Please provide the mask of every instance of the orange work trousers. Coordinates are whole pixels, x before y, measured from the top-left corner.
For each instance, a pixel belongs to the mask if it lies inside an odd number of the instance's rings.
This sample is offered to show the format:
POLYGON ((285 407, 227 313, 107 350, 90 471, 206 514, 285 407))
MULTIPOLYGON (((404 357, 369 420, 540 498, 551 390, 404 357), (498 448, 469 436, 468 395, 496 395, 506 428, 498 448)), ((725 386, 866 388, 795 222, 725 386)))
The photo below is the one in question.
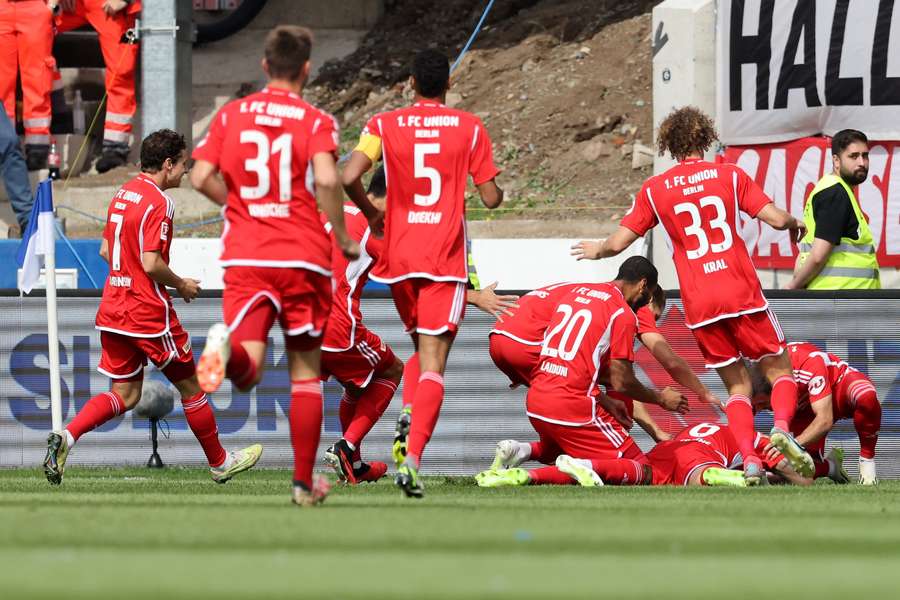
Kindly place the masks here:
POLYGON ((15 124, 16 108, 15 97, 17 76, 20 72, 23 95, 23 122, 25 133, 25 144, 30 145, 47 145, 50 140, 51 106, 50 97, 55 61, 52 55, 53 35, 53 17, 44 0, 0 0, 0 100, 10 119, 15 124))
POLYGON ((57 29, 61 33, 89 24, 97 33, 105 65, 105 83, 107 96, 106 117, 104 131, 104 142, 120 143, 130 143, 130 139, 136 107, 135 74, 138 55, 138 44, 125 42, 126 31, 134 27, 136 18, 140 11, 140 2, 133 2, 119 13, 111 16, 106 14, 103 9, 104 0, 76 0, 74 13, 62 12, 57 20, 57 29))

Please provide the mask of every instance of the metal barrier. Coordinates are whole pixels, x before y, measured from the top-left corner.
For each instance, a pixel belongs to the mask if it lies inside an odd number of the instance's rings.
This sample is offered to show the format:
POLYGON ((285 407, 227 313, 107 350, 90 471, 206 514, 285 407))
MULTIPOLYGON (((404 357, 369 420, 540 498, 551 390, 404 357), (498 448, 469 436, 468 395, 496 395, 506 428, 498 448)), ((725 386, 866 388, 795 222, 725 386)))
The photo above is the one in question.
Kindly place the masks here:
MULTIPOLYGON (((872 378, 885 409, 877 456, 879 477, 900 477, 900 295, 896 290, 864 293, 806 292, 771 292, 767 294, 789 340, 809 340, 838 355, 872 378)), ((506 438, 531 440, 535 437, 524 414, 524 390, 510 390, 504 376, 493 365, 487 352, 487 335, 494 321, 475 309, 469 308, 449 360, 446 376, 446 395, 439 424, 422 462, 426 473, 471 474, 489 465, 495 441, 506 438)), ((0 293, 0 311, 4 316, 0 337, 0 467, 37 466, 43 458, 49 415, 45 300, 38 294, 23 298, 11 291, 0 293)), ((232 391, 228 383, 212 398, 224 443, 231 448, 258 441, 265 445, 264 466, 289 466, 291 458, 286 412, 289 401, 289 385, 281 335, 275 329, 262 383, 248 395, 232 391)), ((99 334, 92 328, 100 291, 60 290, 59 307, 64 420, 69 420, 91 396, 107 388, 109 381, 95 370, 100 355, 99 334)), ((128 414, 83 437, 72 456, 72 465, 143 464, 149 455, 148 423, 128 414)), ((716 373, 706 370, 692 336, 684 325, 680 301, 675 293, 660 324, 670 342, 715 393, 725 395, 716 373)), ((362 303, 367 325, 389 343, 402 360, 413 351, 386 292, 368 294, 362 303)), ((172 436, 161 441, 160 451, 167 464, 204 465, 202 452, 191 434, 177 402, 175 411, 168 419, 172 436)), ((176 308, 193 341, 195 355, 202 349, 206 328, 221 317, 220 292, 206 292, 191 305, 176 301, 176 308)), ((364 443, 363 454, 369 459, 389 460, 394 420, 399 409, 399 395, 364 443)), ((691 412, 685 419, 657 410, 651 411, 665 428, 673 432, 692 422, 722 419, 722 415, 691 398, 691 412)), ((331 381, 325 387, 325 420, 321 451, 339 436, 338 407, 341 390, 331 381)), ((829 437, 829 445, 841 445, 847 450, 849 470, 855 474, 858 442, 851 422, 839 422, 829 437)), ((637 371, 645 383, 662 387, 671 381, 643 348, 637 352, 637 371)), ((636 426, 632 433, 644 449, 652 443, 636 426)), ((761 431, 771 426, 771 416, 763 412, 756 423, 761 431)), ((161 378, 161 374, 150 369, 146 377, 161 378)))

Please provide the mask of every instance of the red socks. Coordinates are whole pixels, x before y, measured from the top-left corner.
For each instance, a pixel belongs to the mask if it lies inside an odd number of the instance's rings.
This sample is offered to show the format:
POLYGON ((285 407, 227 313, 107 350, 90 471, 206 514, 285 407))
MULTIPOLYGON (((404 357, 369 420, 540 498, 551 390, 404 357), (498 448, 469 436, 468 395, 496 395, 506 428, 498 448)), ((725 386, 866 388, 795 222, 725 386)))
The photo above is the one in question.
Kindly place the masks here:
POLYGON ((640 462, 629 459, 596 459, 591 461, 593 470, 597 473, 606 484, 617 485, 638 485, 651 483, 644 481, 644 467, 640 462))
POLYGON ((201 446, 207 458, 209 465, 215 467, 222 465, 226 461, 227 455, 219 440, 215 416, 205 393, 201 392, 191 398, 182 398, 183 411, 188 424, 201 446))
POLYGON ((745 461, 754 459, 759 460, 755 451, 755 431, 753 413, 750 400, 746 395, 733 395, 726 401, 726 414, 729 427, 738 445, 740 451, 745 461))
POLYGON ((404 366, 402 382, 403 380, 402 403, 404 407, 412 405, 413 403, 420 378, 420 367, 418 354, 416 351, 409 359, 404 366))
POLYGON ((544 444, 540 441, 535 442, 530 442, 531 450, 531 459, 544 464, 554 464, 558 454, 551 456, 544 456, 544 450, 545 452, 544 444))
POLYGON ((531 485, 575 485, 576 481, 571 477, 554 466, 548 466, 528 471, 531 481, 531 485))
MULTIPOLYGON (((383 379, 375 379, 366 387, 364 392, 357 400, 352 418, 344 430, 343 437, 348 443, 358 446, 387 408, 397 388, 397 384, 391 380, 383 379)), ((342 407, 346 404, 342 401, 342 407)))
POLYGON ((256 376, 257 367, 241 344, 237 342, 232 344, 230 357, 226 367, 226 375, 238 389, 247 389, 256 376))
POLYGON ((443 399, 444 389, 442 376, 435 372, 425 372, 420 376, 413 403, 414 407, 408 440, 408 447, 407 458, 412 457, 414 464, 418 465, 424 448, 434 431, 443 399))
POLYGON ((796 382, 791 375, 783 375, 773 382, 771 394, 771 405, 774 415, 774 423, 776 427, 780 428, 784 431, 790 431, 790 423, 793 418, 796 409, 798 394, 796 382))
POLYGON ((321 385, 318 378, 302 380, 296 380, 291 382, 291 401, 289 415, 291 441, 294 452, 294 470, 293 479, 295 484, 304 484, 308 489, 312 489, 312 475, 319 443, 321 432, 323 408, 321 385))
POLYGON ((120 396, 112 391, 108 391, 93 397, 86 403, 82 409, 66 427, 66 428, 76 441, 85 433, 92 430, 126 411, 126 407, 120 396))

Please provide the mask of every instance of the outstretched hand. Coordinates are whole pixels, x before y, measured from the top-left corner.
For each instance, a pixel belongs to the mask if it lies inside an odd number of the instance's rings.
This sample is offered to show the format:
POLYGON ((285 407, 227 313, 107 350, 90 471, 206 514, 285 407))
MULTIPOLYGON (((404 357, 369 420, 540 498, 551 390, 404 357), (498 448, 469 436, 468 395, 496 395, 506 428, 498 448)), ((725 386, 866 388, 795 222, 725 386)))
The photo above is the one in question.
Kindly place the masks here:
POLYGON ((578 260, 596 260, 600 258, 600 252, 603 244, 603 240, 594 241, 586 240, 581 240, 572 246, 571 249, 570 255, 575 257, 578 260))
POLYGON ((498 295, 494 292, 499 282, 494 282, 478 291, 471 291, 469 296, 471 303, 483 311, 495 317, 502 322, 504 315, 511 316, 514 314, 514 309, 518 308, 517 300, 520 298, 515 295, 498 295))

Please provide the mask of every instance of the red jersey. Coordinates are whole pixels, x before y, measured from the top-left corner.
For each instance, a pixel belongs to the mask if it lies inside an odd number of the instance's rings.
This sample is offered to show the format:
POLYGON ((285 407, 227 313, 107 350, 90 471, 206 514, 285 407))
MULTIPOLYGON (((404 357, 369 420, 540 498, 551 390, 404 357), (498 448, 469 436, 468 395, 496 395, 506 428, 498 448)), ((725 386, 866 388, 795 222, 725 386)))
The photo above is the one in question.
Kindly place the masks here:
MULTIPOLYGON (((497 321, 491 331, 527 345, 541 345, 548 325, 560 300, 575 288, 586 284, 568 282, 555 284, 534 290, 522 296, 518 302, 519 306, 512 316, 504 316, 503 321, 497 321)), ((644 306, 635 313, 638 319, 637 336, 647 333, 660 333, 654 316, 649 307, 644 306)))
POLYGON ((673 258, 681 288, 687 326, 695 328, 726 318, 765 310, 768 306, 746 247, 738 232, 739 211, 755 217, 770 200, 753 180, 740 168, 731 164, 715 164, 697 159, 689 159, 646 181, 621 224, 641 236, 657 224, 662 223, 673 258))
POLYGON ((95 322, 98 329, 136 337, 157 337, 167 333, 174 316, 171 300, 165 286, 152 280, 143 270, 142 255, 144 251, 159 251, 165 263, 169 264, 169 254, 173 229, 174 202, 143 172, 122 186, 115 194, 108 208, 107 221, 103 234, 108 250, 109 275, 105 283, 102 298, 95 322))
MULTIPOLYGON (((348 235, 360 244, 360 257, 353 261, 348 261, 332 236, 332 258, 333 286, 332 307, 324 334, 322 349, 333 352, 349 350, 359 341, 360 337, 357 327, 363 322, 360 307, 360 299, 370 271, 378 260, 382 252, 383 242, 371 235, 368 220, 354 204, 344 204, 344 215, 348 235)), ((322 219, 327 231, 331 232, 331 227, 323 214, 322 219)))
POLYGON ((836 355, 823 351, 813 344, 807 342, 791 343, 787 346, 794 377, 798 385, 798 399, 797 412, 811 411, 811 404, 831 395, 832 400, 834 420, 853 417, 854 408, 850 398, 838 393, 839 383, 846 373, 855 370, 836 355))
POLYGON ((222 237, 223 250, 220 258, 222 266, 252 266, 308 269, 324 275, 330 275, 331 243, 321 224, 315 196, 312 157, 319 152, 335 153, 338 141, 338 127, 333 117, 305 102, 300 96, 283 90, 266 88, 260 92, 226 104, 213 119, 208 133, 193 152, 193 159, 207 161, 217 166, 228 188, 228 198, 223 213, 225 224, 222 237))
POLYGON ((610 283, 578 285, 560 299, 550 322, 542 344, 540 360, 532 375, 531 386, 526 399, 527 412, 530 417, 564 425, 581 425, 593 422, 596 415, 595 389, 599 373, 607 367, 610 360, 620 359, 634 361, 633 348, 637 325, 637 319, 618 288, 610 283))
POLYGON ((387 181, 387 204, 385 220, 386 261, 371 277, 388 284, 413 277, 442 281, 467 282, 467 266, 465 220, 465 195, 468 176, 478 185, 492 180, 499 172, 493 162, 491 141, 481 120, 469 113, 449 108, 437 102, 423 101, 410 107, 379 114, 370 120, 363 131, 363 136, 373 136, 380 139, 387 181))
MULTIPOLYGON (((721 465, 725 468, 733 469, 738 468, 743 464, 743 458, 737 443, 728 426, 720 423, 700 423, 685 428, 675 435, 672 441, 662 443, 696 443, 705 445, 713 451, 721 460, 721 465)), ((757 433, 753 443, 760 458, 765 458, 765 449, 769 442, 766 436, 757 433)), ((767 468, 774 468, 782 458, 780 454, 774 461, 762 460, 767 468)))
POLYGON ((505 316, 502 321, 496 321, 491 333, 500 334, 527 345, 542 345, 545 332, 561 299, 577 287, 588 284, 570 283, 559 283, 531 291, 521 297, 518 302, 519 306, 512 316, 505 316))

